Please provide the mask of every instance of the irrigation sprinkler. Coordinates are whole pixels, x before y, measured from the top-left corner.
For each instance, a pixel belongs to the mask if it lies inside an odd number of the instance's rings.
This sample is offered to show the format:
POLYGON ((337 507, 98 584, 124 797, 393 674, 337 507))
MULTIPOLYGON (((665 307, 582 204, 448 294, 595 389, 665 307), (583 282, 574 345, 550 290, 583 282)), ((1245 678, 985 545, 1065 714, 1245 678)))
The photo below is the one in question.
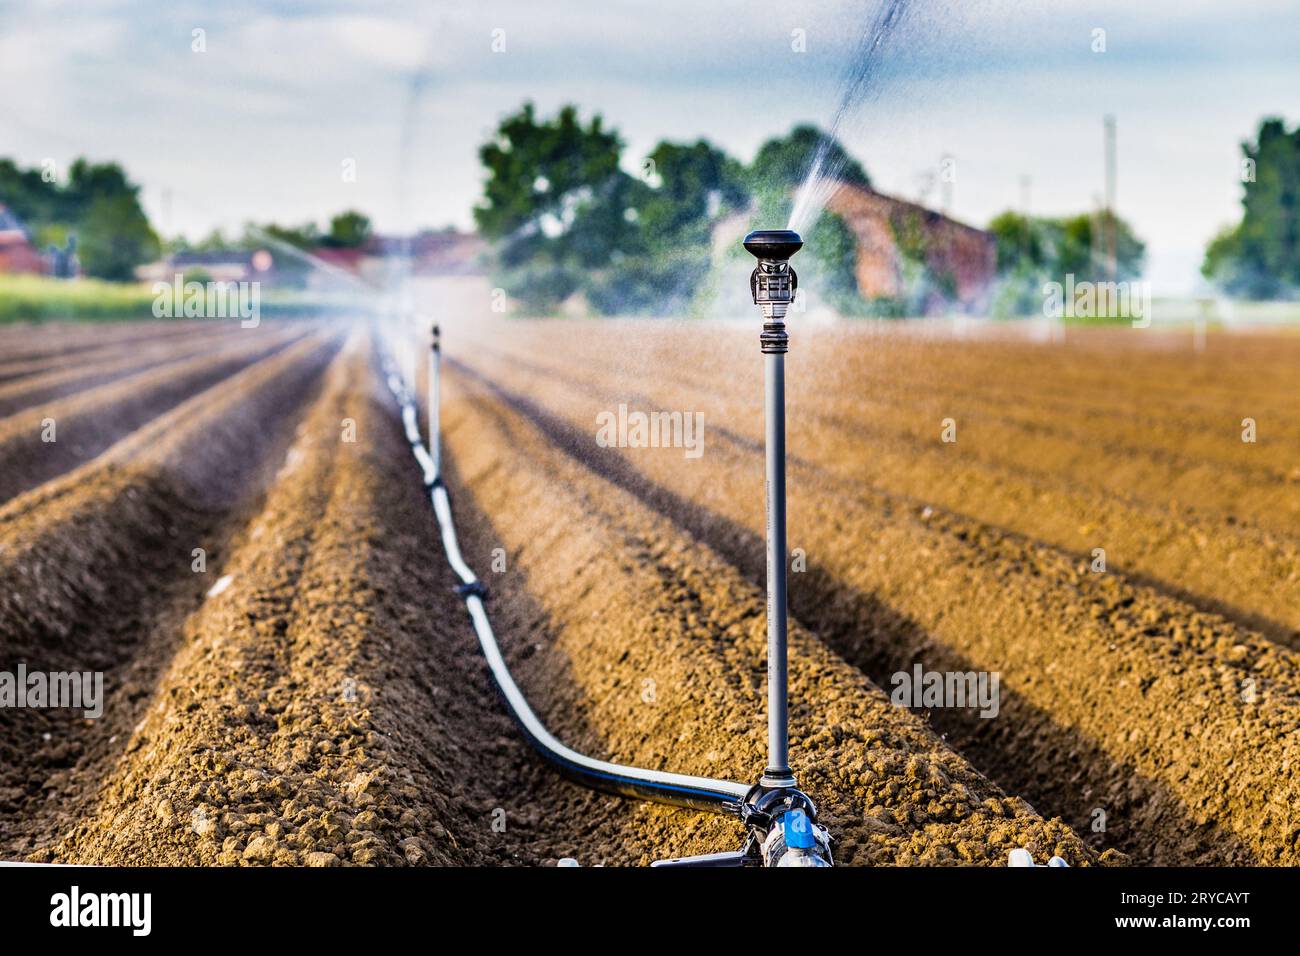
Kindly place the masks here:
POLYGON ((428 450, 431 459, 433 475, 435 479, 440 475, 441 456, 440 451, 440 370, 441 360, 440 327, 435 322, 431 329, 431 348, 429 372, 427 386, 428 450))
POLYGON ((797 291, 798 278, 789 261, 804 245, 799 233, 788 230, 755 230, 744 238, 744 248, 758 259, 750 278, 750 291, 765 320, 759 342, 765 365, 765 443, 767 619, 768 645, 768 760, 766 769, 746 803, 752 819, 751 830, 763 834, 761 850, 765 863, 782 866, 830 866, 829 836, 816 822, 816 810, 811 800, 799 790, 789 763, 788 726, 788 639, 785 438, 785 358, 789 342, 784 319, 797 291))
POLYGON ((797 277, 788 260, 803 246, 801 236, 790 230, 753 231, 744 239, 744 247, 759 260, 750 278, 751 293, 765 320, 759 343, 765 360, 765 468, 767 545, 766 550, 768 658, 768 765, 761 782, 766 787, 793 787, 795 783, 788 759, 788 713, 786 527, 784 357, 789 348, 784 319, 797 287, 797 277))
POLYGON ((743 246, 759 260, 750 278, 751 294, 765 321, 759 340, 765 363, 765 406, 766 546, 768 665, 768 760, 764 774, 743 799, 740 816, 750 831, 745 847, 739 852, 663 861, 659 866, 738 866, 755 862, 776 867, 826 867, 832 865, 829 833, 817 823, 816 809, 811 799, 799 789, 789 764, 788 729, 788 646, 784 361, 789 345, 784 319, 797 291, 797 277, 788 260, 804 245, 799 234, 791 230, 759 230, 746 235, 743 246))

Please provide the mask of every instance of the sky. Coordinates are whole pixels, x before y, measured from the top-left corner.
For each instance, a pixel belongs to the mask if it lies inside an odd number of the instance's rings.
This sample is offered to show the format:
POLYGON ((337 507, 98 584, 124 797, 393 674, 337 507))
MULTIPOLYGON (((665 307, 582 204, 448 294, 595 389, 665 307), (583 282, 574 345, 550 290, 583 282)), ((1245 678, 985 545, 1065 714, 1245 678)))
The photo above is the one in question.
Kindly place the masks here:
MULTIPOLYGON (((476 152, 502 117, 530 99, 545 115, 569 101, 620 130, 630 171, 658 141, 708 139, 747 161, 762 142, 802 121, 830 127, 863 34, 884 0, 775 3, 768 0, 446 0, 253 2, 0 0, 0 156, 61 169, 76 156, 119 161, 142 187, 145 207, 162 232, 197 238, 216 227, 237 231, 244 221, 323 222, 348 207, 366 211, 382 232, 471 223, 483 179, 476 152)), ((1300 124, 1300 4, 1295 0, 911 0, 896 30, 872 52, 872 76, 836 131, 881 191, 939 206, 938 171, 945 155, 955 160, 950 213, 981 227, 1008 207, 1057 216, 1094 209, 1104 191, 1103 116, 1114 114, 1118 132, 1117 209, 1148 244, 1147 277, 1157 295, 1195 294, 1205 243, 1240 216, 1240 147, 1266 115, 1300 124)))

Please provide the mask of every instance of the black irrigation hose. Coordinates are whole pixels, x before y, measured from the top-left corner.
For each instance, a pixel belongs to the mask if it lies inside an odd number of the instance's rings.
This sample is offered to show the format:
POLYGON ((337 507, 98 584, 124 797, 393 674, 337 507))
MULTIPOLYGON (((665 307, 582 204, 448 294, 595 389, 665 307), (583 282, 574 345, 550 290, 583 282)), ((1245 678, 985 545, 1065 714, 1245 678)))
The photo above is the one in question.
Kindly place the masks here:
MULTIPOLYGON (((424 472, 424 478, 439 527, 448 562, 462 583, 457 590, 463 599, 493 679, 509 711, 532 746, 566 776, 587 787, 623 796, 739 817, 751 786, 741 783, 640 768, 601 761, 572 750, 551 734, 533 711, 512 676, 500 650, 485 610, 486 588, 466 564, 459 548, 448 492, 441 479, 439 463, 422 441, 414 398, 386 355, 383 362, 386 381, 400 408, 407 439, 424 472)), ((432 388, 438 388, 439 356, 435 348, 431 364, 432 388)))

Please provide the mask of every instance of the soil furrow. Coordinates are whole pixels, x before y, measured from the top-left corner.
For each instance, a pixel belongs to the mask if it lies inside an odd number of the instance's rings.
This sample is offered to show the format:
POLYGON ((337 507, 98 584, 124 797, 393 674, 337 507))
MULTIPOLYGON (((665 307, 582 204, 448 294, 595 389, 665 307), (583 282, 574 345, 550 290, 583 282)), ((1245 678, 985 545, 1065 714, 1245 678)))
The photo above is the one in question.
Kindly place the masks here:
POLYGON ((96 353, 68 366, 35 374, 0 384, 0 416, 8 416, 27 408, 59 399, 157 367, 177 362, 240 341, 229 329, 214 328, 177 340, 171 338, 134 344, 106 356, 96 353))
MULTIPOLYGON (((17 384, 17 380, 24 379, 30 380, 38 376, 59 372, 71 368, 80 368, 92 363, 107 362, 124 357, 139 347, 139 342, 128 340, 120 342, 111 340, 82 350, 62 352, 35 358, 11 357, 6 353, 0 363, 0 382, 7 388, 17 384)), ((161 334, 161 329, 159 335, 142 339, 151 345, 172 337, 161 334)))
POLYGON ((103 386, 80 391, 68 397, 0 419, 0 454, 7 464, 0 478, 0 502, 16 496, 88 461, 148 421, 246 367, 281 350, 304 334, 301 330, 284 330, 250 338, 222 349, 208 350, 198 357, 183 359, 103 386))
POLYGON ((0 328, 0 353, 5 359, 0 370, 7 370, 18 363, 24 366, 24 374, 32 369, 25 367, 33 363, 48 362, 51 368, 65 361, 79 362, 101 350, 156 340, 166 337, 175 337, 178 341, 213 324, 211 320, 146 320, 137 322, 96 322, 80 323, 59 321, 36 323, 13 323, 0 328))
POLYGON ((316 336, 236 375, 135 432, 96 461, 9 503, 0 512, 0 650, 9 671, 20 661, 31 671, 102 672, 106 712, 99 720, 57 709, 4 709, 0 790, 0 847, 7 856, 46 849, 93 796, 100 776, 119 756, 165 656, 167 624, 202 595, 204 575, 194 573, 197 559, 218 561, 231 515, 263 486, 269 456, 284 442, 295 408, 306 398, 336 342, 316 336))
MULTIPOLYGON (((875 443, 873 433, 823 428, 805 406, 792 406, 789 452, 797 463, 813 471, 806 480, 812 484, 866 489, 871 500, 887 497, 936 506, 1092 560, 1093 548, 1103 547, 1108 568, 1207 611, 1222 614, 1289 647, 1300 645, 1300 607, 1292 594, 1300 575, 1300 540, 1278 532, 1273 522, 1253 528, 1231 515, 1217 515, 1196 498, 1196 508, 1152 505, 1077 482, 1060 472, 1030 474, 972 463, 965 443, 943 444, 937 438, 901 451, 887 443, 875 443)), ((714 442, 732 440, 738 449, 758 453, 761 448, 761 418, 749 410, 739 414, 736 403, 708 403, 698 392, 662 391, 650 397, 629 389, 620 376, 594 377, 591 363, 563 375, 488 348, 484 362, 475 350, 475 363, 549 404, 567 409, 574 420, 626 403, 633 408, 701 408, 710 423, 714 442)), ((1267 511, 1269 501, 1295 503, 1287 485, 1271 485, 1257 491, 1258 507, 1267 511)))
POLYGON ((333 366, 322 399, 309 414, 263 508, 250 519, 218 573, 231 582, 189 618, 177 652, 120 762, 105 782, 99 805, 55 854, 84 862, 350 865, 536 863, 575 853, 591 861, 627 859, 620 846, 630 836, 631 804, 572 788, 537 764, 501 713, 435 537, 434 526, 396 414, 359 342, 333 366), (355 423, 356 443, 344 440, 348 421, 355 423))
MULTIPOLYGON (((896 462, 939 450, 948 457, 944 466, 986 471, 1033 483, 1051 479, 1076 494, 1118 495, 1141 507, 1217 518, 1228 533, 1245 523, 1300 538, 1300 463, 1294 451, 1300 444, 1300 419, 1293 396, 1275 411, 1241 398, 1242 414, 1225 416, 1220 404, 1213 415, 1183 422, 1171 408, 1127 405, 1108 416, 1099 416, 1084 402, 1063 398, 1055 408, 1036 395, 1033 404, 1018 398, 1001 404, 970 400, 963 384, 947 379, 901 391, 888 375, 877 373, 847 382, 828 380, 821 368, 829 359, 803 355, 795 343, 797 366, 814 374, 791 384, 790 409, 800 422, 799 438, 822 457, 839 458, 892 477, 896 462), (1259 444, 1242 443, 1240 419, 1252 415, 1268 435, 1259 444), (960 426, 959 442, 940 445, 941 425, 949 417, 960 426), (874 452, 865 458, 842 440, 848 435, 874 452)), ((585 334, 573 366, 533 349, 531 339, 499 335, 474 342, 476 360, 489 356, 564 382, 586 381, 595 392, 626 372, 621 353, 600 347, 608 338, 585 334)), ((656 393, 679 407, 707 409, 712 420, 744 425, 752 421, 751 402, 737 384, 748 385, 756 370, 733 357, 717 356, 727 369, 710 368, 710 374, 653 375, 656 393)), ((904 356, 905 367, 917 359, 904 356)))

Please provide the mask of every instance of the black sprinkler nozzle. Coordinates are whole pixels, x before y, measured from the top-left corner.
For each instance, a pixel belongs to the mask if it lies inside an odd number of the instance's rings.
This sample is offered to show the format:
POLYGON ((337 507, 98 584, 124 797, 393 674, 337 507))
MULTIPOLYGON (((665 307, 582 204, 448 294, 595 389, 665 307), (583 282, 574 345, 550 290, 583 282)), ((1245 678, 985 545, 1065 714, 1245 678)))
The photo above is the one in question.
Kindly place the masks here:
POLYGON ((772 260, 788 260, 802 248, 803 241, 800 235, 793 230, 784 229, 780 230, 756 230, 749 233, 743 241, 744 248, 757 258, 772 260))

